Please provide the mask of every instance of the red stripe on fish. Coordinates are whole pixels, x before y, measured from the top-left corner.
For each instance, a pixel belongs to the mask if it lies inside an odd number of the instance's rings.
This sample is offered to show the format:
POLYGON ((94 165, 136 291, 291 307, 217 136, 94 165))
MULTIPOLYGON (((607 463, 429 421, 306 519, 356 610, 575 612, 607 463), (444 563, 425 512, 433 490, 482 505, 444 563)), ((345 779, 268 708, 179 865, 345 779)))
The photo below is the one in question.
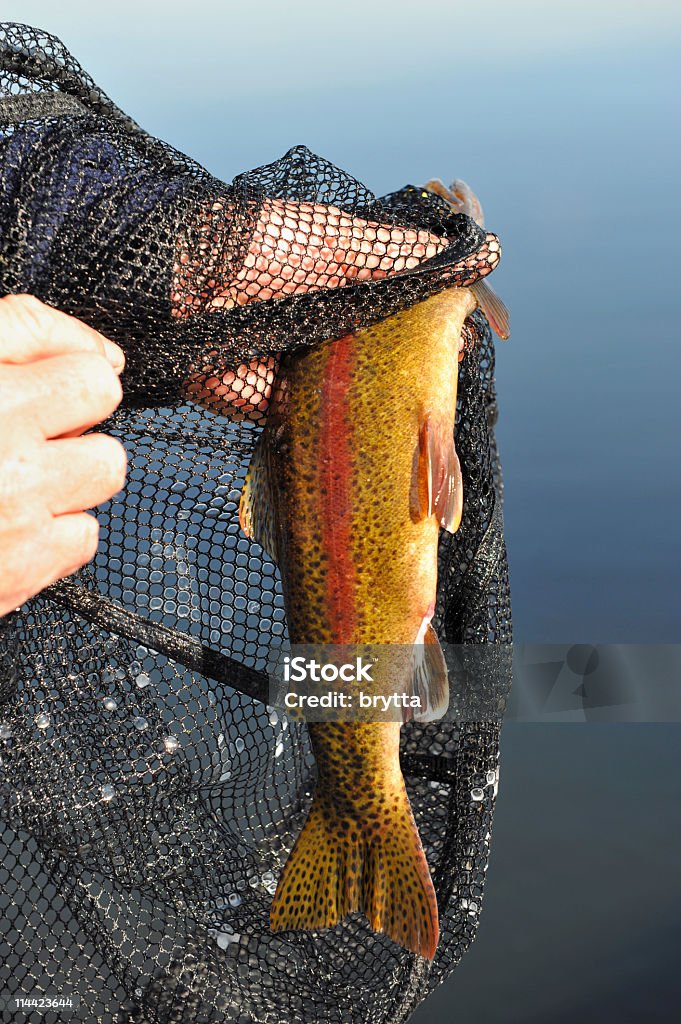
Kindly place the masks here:
POLYGON ((321 406, 319 483, 321 511, 321 546, 328 556, 328 584, 326 594, 327 610, 335 644, 352 643, 356 622, 355 593, 355 571, 351 548, 353 444, 353 433, 348 404, 348 392, 353 368, 356 340, 353 335, 347 335, 333 343, 326 364, 322 386, 321 406))

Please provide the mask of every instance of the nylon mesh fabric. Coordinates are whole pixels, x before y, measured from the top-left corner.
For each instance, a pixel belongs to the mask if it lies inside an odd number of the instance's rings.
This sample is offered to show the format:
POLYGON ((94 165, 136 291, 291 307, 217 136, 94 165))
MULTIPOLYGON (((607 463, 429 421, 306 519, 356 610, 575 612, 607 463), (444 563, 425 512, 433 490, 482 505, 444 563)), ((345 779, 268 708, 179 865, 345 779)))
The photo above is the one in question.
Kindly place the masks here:
MULTIPOLYGON (((498 765, 498 725, 491 721, 404 726, 402 768, 438 895, 442 935, 432 965, 373 933, 359 916, 320 934, 270 934, 269 909, 279 871, 303 823, 314 784, 314 765, 305 726, 283 720, 266 706, 265 662, 272 646, 286 644, 286 622, 278 570, 238 528, 238 495, 265 412, 279 353, 368 326, 452 284, 469 285, 493 266, 494 238, 436 196, 410 186, 378 200, 362 183, 301 146, 226 185, 137 126, 105 96, 57 39, 27 26, 3 25, 0 32, 0 294, 27 292, 90 323, 125 349, 124 404, 101 428, 121 438, 130 456, 126 489, 98 511, 102 538, 95 562, 0 621, 0 992, 13 995, 78 994, 77 1019, 101 1022, 401 1022, 455 966, 474 937, 481 906, 498 765)), ((460 376, 456 434, 466 497, 461 530, 441 536, 436 627, 452 643, 500 645, 499 672, 507 672, 511 621, 501 506, 501 481, 495 441, 494 347, 487 322, 479 310, 469 318, 460 376)), ((59 1020, 55 1013, 28 1013, 25 1020, 59 1020)))

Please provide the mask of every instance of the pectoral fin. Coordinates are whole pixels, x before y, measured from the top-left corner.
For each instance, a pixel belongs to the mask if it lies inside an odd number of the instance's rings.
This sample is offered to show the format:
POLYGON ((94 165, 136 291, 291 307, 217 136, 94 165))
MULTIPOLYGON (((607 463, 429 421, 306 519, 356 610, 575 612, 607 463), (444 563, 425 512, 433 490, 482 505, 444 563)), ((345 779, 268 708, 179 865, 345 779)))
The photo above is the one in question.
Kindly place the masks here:
POLYGON ((435 514, 440 525, 451 533, 455 533, 461 522, 463 506, 463 485, 460 463, 455 449, 453 436, 447 429, 442 427, 430 416, 426 416, 421 425, 419 436, 417 483, 411 509, 415 519, 422 519, 435 514))
POLYGON ((507 307, 486 281, 480 280, 470 286, 470 290, 476 299, 480 308, 488 320, 493 330, 501 339, 506 340, 510 335, 510 317, 507 307))
POLYGON ((275 505, 272 494, 268 466, 268 448, 261 437, 254 450, 241 493, 239 509, 239 519, 241 528, 247 537, 258 543, 267 553, 275 563, 279 563, 278 542, 278 531, 274 513, 275 505))

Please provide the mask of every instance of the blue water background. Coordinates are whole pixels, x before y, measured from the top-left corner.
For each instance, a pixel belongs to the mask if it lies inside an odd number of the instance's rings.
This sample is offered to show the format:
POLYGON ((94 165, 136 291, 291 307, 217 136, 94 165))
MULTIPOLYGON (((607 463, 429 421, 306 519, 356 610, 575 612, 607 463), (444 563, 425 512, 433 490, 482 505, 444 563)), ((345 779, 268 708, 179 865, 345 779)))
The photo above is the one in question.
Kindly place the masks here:
MULTIPOLYGON (((379 194, 435 176, 466 178, 483 200, 489 225, 503 240, 504 258, 492 281, 513 312, 513 339, 499 347, 500 441, 506 478, 506 516, 516 635, 522 642, 679 642, 680 593, 679 314, 681 7, 675 2, 433 3, 422 9, 410 4, 350 1, 332 8, 313 3, 118 3, 108 8, 17 0, 2 4, 2 16, 46 27, 60 36, 113 98, 148 129, 189 153, 226 181, 301 142, 347 169, 379 194)), ((678 1015, 681 900, 679 727, 509 725, 504 735, 501 786, 480 936, 454 976, 416 1019, 482 1024, 671 1021, 678 1015)))
POLYGON ((434 0, 423 12, 402 4, 349 2, 324 14, 312 3, 193 4, 191 10, 176 3, 133 4, 128 0, 96 13, 78 0, 64 5, 9 0, 2 12, 57 33, 111 96, 146 128, 187 152, 223 179, 276 158, 299 142, 342 166, 379 194, 433 177, 463 177, 479 192, 490 226, 501 238, 505 254, 492 282, 512 309, 513 340, 499 347, 500 440, 507 484, 506 513, 517 639, 527 642, 678 641, 681 543, 677 522, 681 493, 677 388, 681 367, 678 237, 681 225, 679 120, 681 7, 673 3, 488 3, 477 17, 467 6, 434 0))

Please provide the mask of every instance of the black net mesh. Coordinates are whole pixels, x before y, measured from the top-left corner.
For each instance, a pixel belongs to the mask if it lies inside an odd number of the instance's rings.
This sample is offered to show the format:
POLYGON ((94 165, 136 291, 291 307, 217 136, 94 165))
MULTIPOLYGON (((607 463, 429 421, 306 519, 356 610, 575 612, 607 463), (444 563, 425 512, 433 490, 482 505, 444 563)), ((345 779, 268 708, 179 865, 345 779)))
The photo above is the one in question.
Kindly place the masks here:
MULTIPOLYGON (((56 39, 26 26, 4 25, 0 37, 0 293, 28 292, 86 321, 121 344, 127 354, 123 405, 102 428, 122 439, 130 456, 127 488, 97 513, 103 529, 97 559, 76 576, 53 586, 0 623, 0 990, 5 996, 77 994, 84 1020, 159 1022, 401 1021, 455 965, 475 935, 480 909, 498 770, 498 725, 491 721, 404 726, 401 764, 438 895, 442 935, 432 964, 373 933, 359 915, 323 933, 270 933, 268 912, 278 875, 305 817, 315 778, 306 726, 288 722, 267 706, 265 666, 271 646, 286 643, 286 619, 277 568, 238 528, 239 495, 281 353, 370 325, 452 284, 472 284, 499 260, 496 240, 434 195, 410 186, 378 201, 360 182, 301 147, 226 186, 177 151, 146 135, 103 94, 56 39)), ((466 496, 462 527, 441 539, 436 625, 442 638, 460 644, 510 644, 511 622, 494 427, 494 352, 488 323, 478 310, 466 323, 467 344, 460 370, 457 440, 466 496)), ((58 1018, 26 1011, 29 1021, 58 1018)))

